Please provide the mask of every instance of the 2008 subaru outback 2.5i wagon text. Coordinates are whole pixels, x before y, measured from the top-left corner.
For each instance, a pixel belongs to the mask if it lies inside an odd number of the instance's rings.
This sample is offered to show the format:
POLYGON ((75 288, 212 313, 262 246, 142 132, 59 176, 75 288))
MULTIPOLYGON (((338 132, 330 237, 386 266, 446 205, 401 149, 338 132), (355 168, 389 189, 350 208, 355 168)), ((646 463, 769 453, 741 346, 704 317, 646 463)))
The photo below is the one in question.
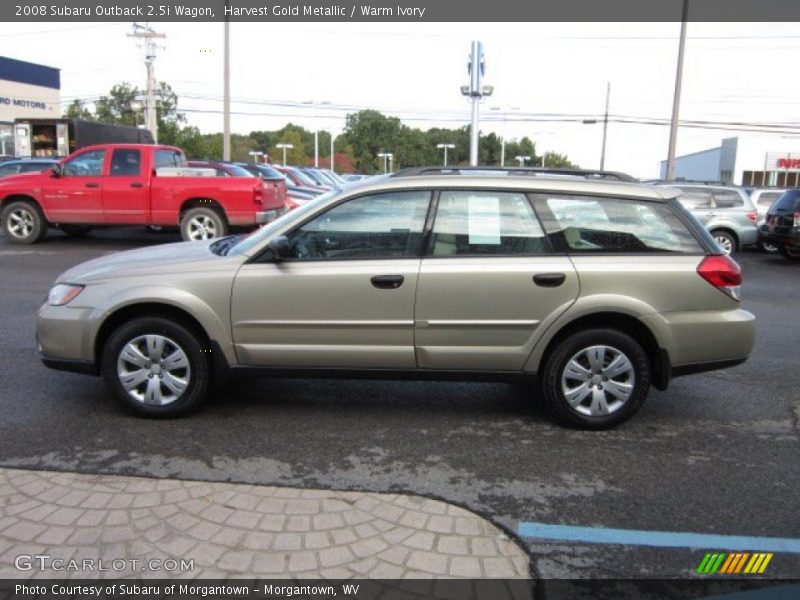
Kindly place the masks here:
POLYGON ((671 377, 740 364, 754 347, 755 317, 739 307, 740 268, 674 198, 672 190, 629 183, 541 175, 428 174, 421 169, 327 193, 252 234, 128 251, 90 261, 61 274, 38 313, 37 340, 44 361, 49 367, 102 375, 115 396, 131 409, 149 416, 173 416, 189 412, 207 395, 217 372, 236 367, 260 367, 319 375, 427 378, 535 378, 542 398, 560 420, 586 428, 610 427, 627 419, 640 407, 651 385, 665 390, 671 377))

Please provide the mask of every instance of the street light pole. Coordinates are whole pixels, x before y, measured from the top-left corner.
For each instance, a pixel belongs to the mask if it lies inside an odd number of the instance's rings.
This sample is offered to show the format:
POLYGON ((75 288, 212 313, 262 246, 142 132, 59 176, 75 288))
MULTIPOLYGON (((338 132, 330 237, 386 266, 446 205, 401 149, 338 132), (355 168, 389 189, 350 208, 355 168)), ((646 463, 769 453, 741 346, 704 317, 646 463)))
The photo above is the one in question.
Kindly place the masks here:
POLYGON ((286 166, 287 162, 287 149, 291 149, 294 147, 293 144, 285 143, 278 143, 280 144, 276 144, 276 148, 281 149, 282 149, 283 153, 283 166, 286 166))
POLYGON ((686 32, 686 27, 688 15, 688 0, 684 0, 683 6, 677 64, 673 103, 668 150, 666 179, 671 180, 675 178, 675 156, 681 92, 686 32))
POLYGON ((329 105, 331 102, 325 101, 319 102, 315 100, 305 101, 304 104, 310 104, 312 107, 313 114, 312 114, 314 130, 314 167, 319 168, 319 129, 317 123, 317 107, 320 105, 329 105))
POLYGON ((518 161, 519 161, 519 165, 520 167, 524 166, 525 161, 527 161, 531 159, 532 158, 528 155, 519 155, 514 158, 518 161))
POLYGON ((607 132, 609 111, 610 91, 610 81, 607 84, 607 91, 605 108, 603 129, 602 142, 601 156, 600 163, 600 171, 604 170, 605 161, 606 147, 607 132))
POLYGON ((448 149, 452 149, 455 148, 455 144, 451 143, 440 143, 436 145, 438 149, 444 149, 444 161, 443 165, 446 167, 448 163, 448 158, 447 160, 448 153, 448 149))

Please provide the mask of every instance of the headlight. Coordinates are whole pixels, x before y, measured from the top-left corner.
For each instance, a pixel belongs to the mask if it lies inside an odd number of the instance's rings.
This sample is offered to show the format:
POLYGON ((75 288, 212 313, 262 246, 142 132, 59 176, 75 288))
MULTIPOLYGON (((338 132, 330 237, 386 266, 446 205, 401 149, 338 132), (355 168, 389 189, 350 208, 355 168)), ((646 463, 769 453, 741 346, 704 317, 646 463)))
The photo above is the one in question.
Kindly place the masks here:
POLYGON ((85 287, 81 285, 59 283, 52 287, 48 296, 48 304, 55 306, 61 306, 66 304, 76 297, 85 287))

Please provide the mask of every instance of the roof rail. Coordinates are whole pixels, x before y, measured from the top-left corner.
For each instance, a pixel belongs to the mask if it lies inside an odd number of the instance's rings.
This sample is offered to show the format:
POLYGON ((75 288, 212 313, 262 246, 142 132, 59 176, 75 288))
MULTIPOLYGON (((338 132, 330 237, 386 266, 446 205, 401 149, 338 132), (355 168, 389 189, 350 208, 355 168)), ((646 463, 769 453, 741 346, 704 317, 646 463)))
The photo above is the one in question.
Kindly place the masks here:
POLYGON ((642 180, 642 183, 653 185, 679 185, 683 184, 688 185, 704 185, 715 186, 738 187, 732 184, 727 184, 721 181, 707 180, 695 180, 679 178, 671 180, 665 179, 642 180))
POLYGON ((478 166, 464 166, 440 167, 412 167, 400 170, 392 174, 391 177, 406 177, 432 175, 482 175, 505 176, 551 176, 620 181, 625 182, 639 182, 636 178, 622 172, 580 169, 554 168, 522 167, 478 166))

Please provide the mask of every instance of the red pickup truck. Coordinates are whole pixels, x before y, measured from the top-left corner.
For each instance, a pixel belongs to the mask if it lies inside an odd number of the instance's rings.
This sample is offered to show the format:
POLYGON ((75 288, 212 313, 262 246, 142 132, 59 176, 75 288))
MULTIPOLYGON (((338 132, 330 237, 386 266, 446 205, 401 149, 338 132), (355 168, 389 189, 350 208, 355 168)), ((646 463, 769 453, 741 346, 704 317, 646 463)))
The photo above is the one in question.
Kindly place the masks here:
POLYGON ((209 239, 226 235, 230 226, 253 226, 271 221, 285 211, 285 192, 265 187, 259 177, 218 177, 211 171, 186 168, 186 158, 180 149, 167 146, 131 144, 110 144, 86 147, 64 159, 51 170, 6 177, 0 180, 0 216, 4 232, 11 242, 30 244, 40 240, 50 226, 57 226, 69 235, 81 235, 94 227, 132 224, 170 226, 179 225, 184 240, 209 239))

